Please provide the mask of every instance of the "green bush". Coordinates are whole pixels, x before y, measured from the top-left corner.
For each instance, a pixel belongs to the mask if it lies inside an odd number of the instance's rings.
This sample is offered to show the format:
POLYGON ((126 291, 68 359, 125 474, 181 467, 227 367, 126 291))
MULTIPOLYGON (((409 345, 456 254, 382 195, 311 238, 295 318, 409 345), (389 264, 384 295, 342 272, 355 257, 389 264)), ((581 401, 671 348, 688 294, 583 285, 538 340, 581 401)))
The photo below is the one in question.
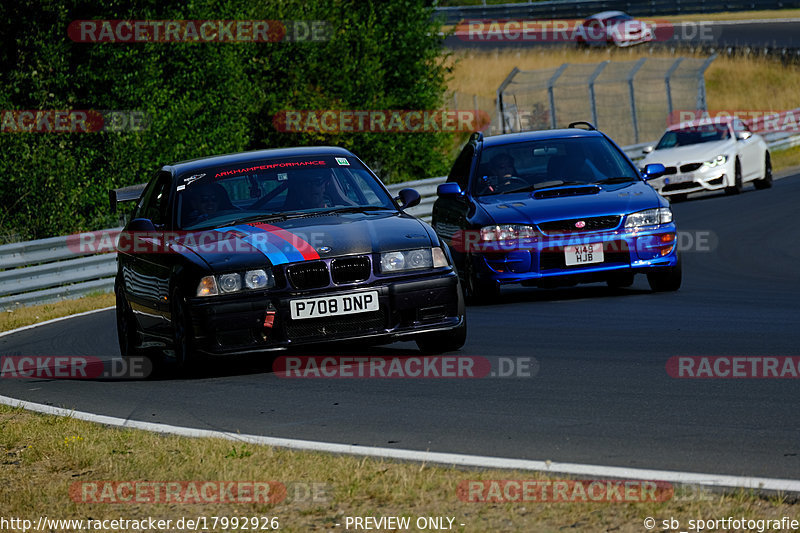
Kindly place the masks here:
POLYGON ((451 143, 449 134, 417 133, 342 133, 333 135, 277 132, 271 119, 278 111, 302 109, 436 109, 441 107, 447 73, 441 62, 441 40, 438 27, 431 20, 431 7, 422 0, 375 3, 356 0, 332 0, 308 4, 300 0, 286 0, 257 6, 246 0, 180 2, 173 0, 119 0, 104 5, 78 0, 34 0, 26 4, 0 4, 0 110, 53 109, 138 110, 152 118, 146 131, 86 133, 0 133, 0 240, 32 239, 114 225, 107 203, 107 189, 147 181, 155 169, 169 162, 210 155, 262 148, 302 145, 340 145, 355 151, 388 182, 440 175, 446 170, 445 152, 451 143), (80 19, 129 20, 201 19, 270 20, 326 20, 329 39, 323 42, 271 43, 77 43, 67 36, 68 23, 80 19))

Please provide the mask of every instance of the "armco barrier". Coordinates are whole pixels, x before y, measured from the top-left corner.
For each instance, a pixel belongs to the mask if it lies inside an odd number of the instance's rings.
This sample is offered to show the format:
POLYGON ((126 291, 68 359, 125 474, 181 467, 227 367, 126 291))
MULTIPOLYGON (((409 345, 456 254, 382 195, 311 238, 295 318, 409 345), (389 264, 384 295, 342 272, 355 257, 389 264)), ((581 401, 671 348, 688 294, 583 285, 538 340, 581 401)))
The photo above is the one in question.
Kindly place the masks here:
POLYGON ((489 19, 493 20, 516 19, 566 19, 585 18, 599 12, 610 10, 620 10, 636 17, 647 17, 684 14, 689 13, 714 13, 726 11, 738 11, 784 9, 800 7, 800 1, 794 0, 650 0, 646 1, 624 0, 550 0, 530 3, 512 3, 492 5, 437 7, 434 16, 442 20, 445 24, 452 25, 466 19, 489 19))
MULTIPOLYGON (((116 272, 116 255, 112 253, 89 255, 81 255, 68 247, 66 235, 39 240, 0 245, 0 311, 26 305, 44 303, 83 296, 90 293, 112 291, 116 272)), ((431 178, 389 185, 388 189, 394 196, 403 188, 415 188, 422 197, 420 204, 407 211, 411 214, 430 223, 432 207, 436 197, 436 187, 445 181, 444 177, 431 178)), ((771 150, 778 150, 800 145, 800 136, 786 133, 771 133, 764 136, 771 150)), ((643 147, 655 142, 651 142, 623 147, 624 151, 634 160, 641 159, 643 147)))

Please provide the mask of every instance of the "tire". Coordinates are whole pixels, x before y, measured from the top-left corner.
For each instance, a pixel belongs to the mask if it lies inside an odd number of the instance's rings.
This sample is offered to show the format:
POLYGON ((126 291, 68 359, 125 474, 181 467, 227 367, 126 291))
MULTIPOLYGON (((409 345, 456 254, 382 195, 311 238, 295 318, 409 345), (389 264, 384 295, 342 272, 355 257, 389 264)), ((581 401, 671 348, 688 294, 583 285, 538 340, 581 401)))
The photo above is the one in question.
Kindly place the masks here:
POLYGON ((634 274, 629 272, 612 275, 607 281, 608 287, 613 288, 625 288, 629 287, 633 284, 634 280, 634 274))
POLYGON ((193 369, 199 366, 199 360, 194 351, 190 320, 186 311, 185 301, 179 290, 175 289, 172 294, 171 311, 172 324, 173 350, 174 354, 171 358, 165 351, 164 356, 164 362, 173 364, 177 371, 184 372, 193 369))
POLYGON ((121 355, 123 359, 127 359, 141 355, 141 351, 139 347, 139 337, 134 316, 131 308, 125 296, 124 291, 121 285, 118 282, 115 286, 116 306, 116 322, 119 346, 121 355))
POLYGON ((734 185, 729 187, 725 187, 725 193, 729 195, 733 195, 741 193, 743 185, 742 178, 741 166, 739 161, 737 157, 735 164, 735 172, 734 185))
POLYGON ((421 335, 415 339, 418 347, 423 353, 435 355, 446 352, 457 351, 465 344, 467 331, 466 316, 464 314, 462 324, 452 330, 421 335))
POLYGON ((468 256, 465 264, 465 282, 464 284, 466 296, 470 303, 479 304, 489 303, 498 299, 500 294, 500 288, 498 283, 493 281, 488 282, 479 280, 475 274, 471 256, 468 256))
POLYGON ((656 272, 648 273, 647 277, 650 287, 653 292, 672 292, 676 291, 680 288, 682 280, 682 262, 680 256, 678 256, 678 261, 675 266, 662 270, 656 272))
POLYGON ((765 157, 764 175, 763 178, 754 181, 754 185, 756 189, 761 190, 766 189, 772 187, 773 180, 772 171, 771 158, 769 152, 766 152, 765 157))

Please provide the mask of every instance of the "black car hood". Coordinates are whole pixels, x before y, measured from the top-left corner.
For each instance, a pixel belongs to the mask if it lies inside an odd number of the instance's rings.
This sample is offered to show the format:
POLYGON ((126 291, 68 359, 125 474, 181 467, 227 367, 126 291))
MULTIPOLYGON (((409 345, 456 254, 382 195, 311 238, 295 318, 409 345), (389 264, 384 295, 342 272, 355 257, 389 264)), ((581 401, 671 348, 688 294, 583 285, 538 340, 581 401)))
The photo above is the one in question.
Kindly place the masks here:
POLYGON ((437 241, 432 231, 427 225, 407 214, 393 211, 375 211, 363 213, 343 213, 321 214, 264 223, 252 222, 187 234, 176 240, 177 244, 200 256, 214 271, 235 270, 252 265, 274 265, 354 254, 364 254, 435 246, 437 241), (197 238, 198 234, 205 236, 202 241, 197 238))

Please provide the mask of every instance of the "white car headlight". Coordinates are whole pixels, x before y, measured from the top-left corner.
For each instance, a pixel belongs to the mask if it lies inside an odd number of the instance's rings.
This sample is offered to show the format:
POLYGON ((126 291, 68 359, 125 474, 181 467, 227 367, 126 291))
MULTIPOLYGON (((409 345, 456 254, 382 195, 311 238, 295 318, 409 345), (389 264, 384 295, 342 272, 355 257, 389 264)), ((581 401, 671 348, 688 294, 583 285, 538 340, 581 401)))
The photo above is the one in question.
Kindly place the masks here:
POLYGON ((261 289, 274 287, 275 283, 274 277, 271 270, 266 270, 258 269, 256 270, 250 270, 245 273, 245 284, 248 289, 261 289))
POLYGON ((710 168, 714 168, 725 164, 728 159, 726 155, 718 155, 717 157, 709 161, 703 162, 702 166, 707 169, 710 168))
POLYGON ((226 293, 235 292, 241 290, 242 285, 241 280, 241 276, 235 273, 233 274, 224 274, 219 276, 218 281, 218 285, 221 291, 226 293))
POLYGON ((275 281, 273 273, 270 269, 256 269, 245 272, 243 276, 238 273, 228 273, 215 276, 211 275, 203 277, 198 285, 196 293, 197 297, 212 296, 222 294, 238 292, 245 288, 251 290, 268 289, 275 286, 275 281), (244 288, 242 281, 244 278, 244 288))
POLYGON ((381 273, 411 270, 436 268, 447 266, 448 263, 443 251, 438 247, 432 249, 428 248, 400 251, 385 252, 381 254, 381 273))
POLYGON ((625 229, 631 229, 648 226, 654 226, 669 223, 673 221, 673 215, 670 208, 655 208, 637 212, 627 215, 625 225, 625 229))
POLYGON ((532 238, 536 236, 536 230, 532 226, 515 224, 502 224, 500 225, 485 226, 480 229, 480 240, 484 242, 493 242, 516 239, 527 238, 532 238))

